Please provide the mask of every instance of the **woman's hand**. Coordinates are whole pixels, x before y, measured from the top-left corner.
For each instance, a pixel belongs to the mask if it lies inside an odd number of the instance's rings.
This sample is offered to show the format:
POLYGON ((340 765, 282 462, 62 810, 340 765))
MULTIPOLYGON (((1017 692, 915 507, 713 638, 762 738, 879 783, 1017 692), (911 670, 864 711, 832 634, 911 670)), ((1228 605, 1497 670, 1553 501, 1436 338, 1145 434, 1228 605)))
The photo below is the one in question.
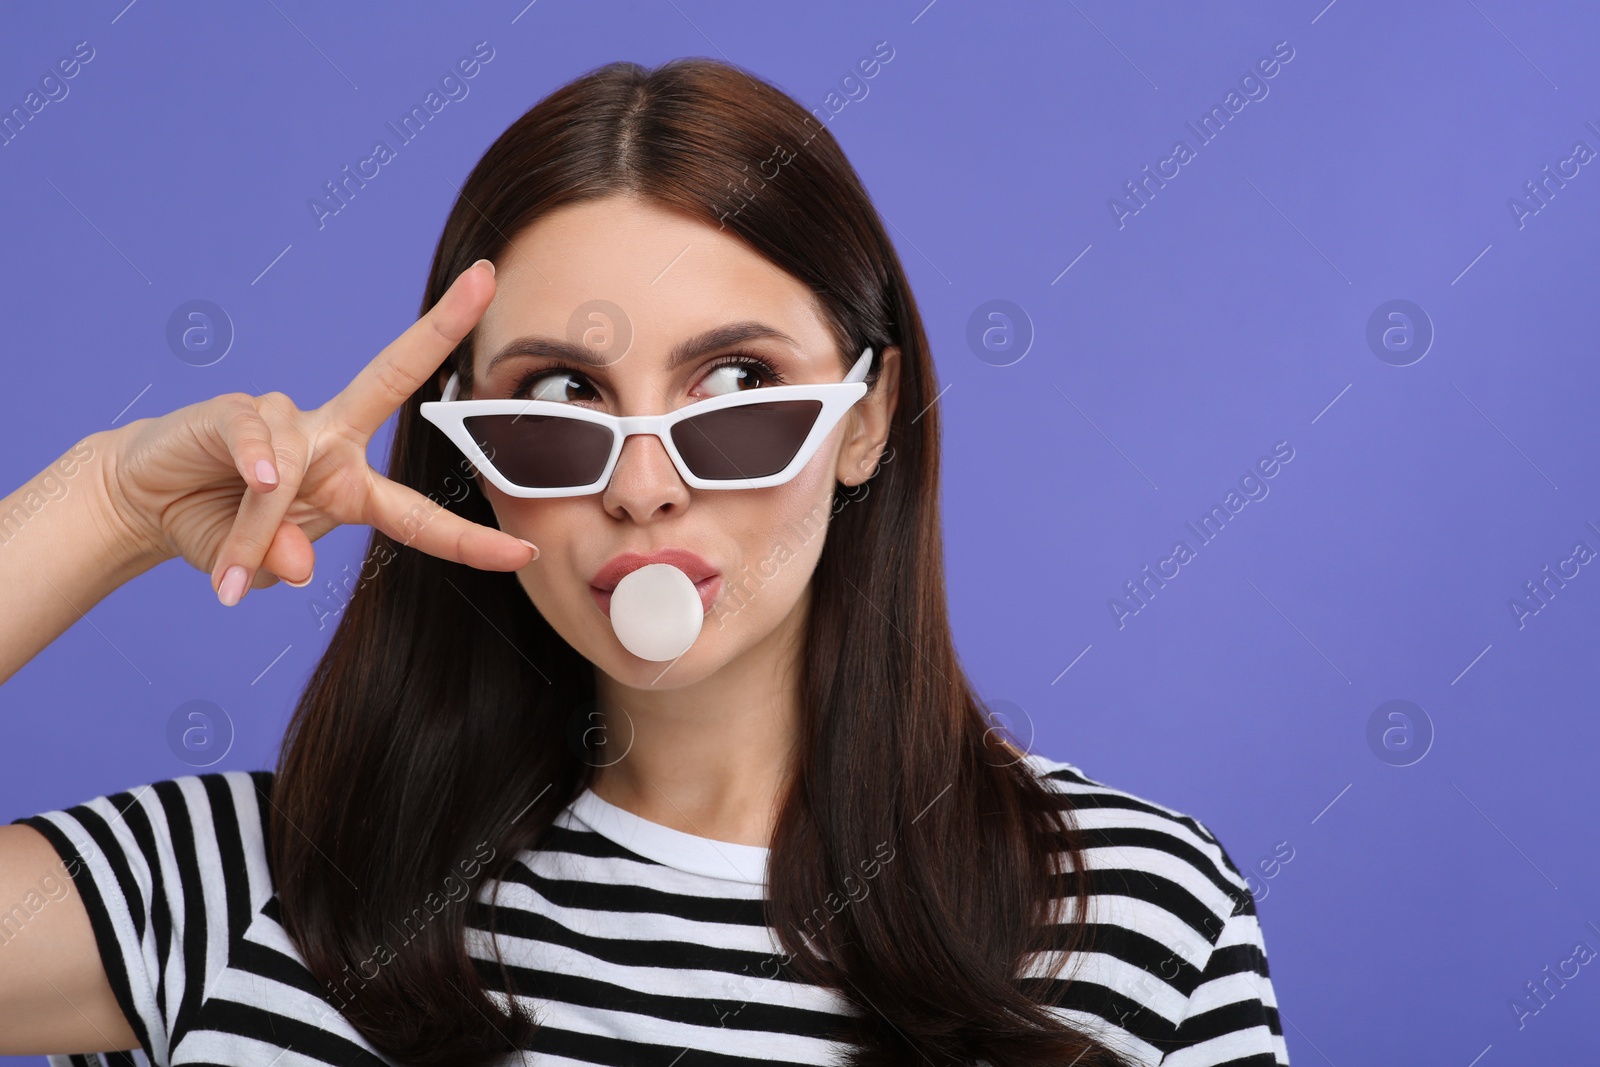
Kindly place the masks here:
POLYGON ((303 412, 281 391, 254 397, 234 392, 127 425, 117 442, 108 477, 115 510, 132 535, 163 559, 180 556, 209 575, 222 603, 235 605, 248 587, 264 588, 279 579, 302 586, 312 578, 315 556, 310 543, 342 523, 364 523, 432 555, 486 570, 516 570, 539 555, 527 541, 454 515, 420 493, 389 480, 368 466, 368 439, 438 368, 484 313, 495 291, 493 264, 481 260, 462 273, 436 305, 377 355, 343 390, 320 408, 303 412))

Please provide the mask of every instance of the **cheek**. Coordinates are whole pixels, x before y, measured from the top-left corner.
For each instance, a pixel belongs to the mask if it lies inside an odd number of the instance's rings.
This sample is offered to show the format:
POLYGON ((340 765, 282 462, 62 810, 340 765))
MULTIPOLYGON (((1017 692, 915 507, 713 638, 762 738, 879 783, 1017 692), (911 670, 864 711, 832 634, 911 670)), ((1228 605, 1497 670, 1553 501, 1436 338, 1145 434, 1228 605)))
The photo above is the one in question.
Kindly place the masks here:
POLYGON ((718 626, 765 633, 792 610, 811 577, 825 541, 832 508, 833 466, 813 463, 791 482, 768 489, 742 492, 721 517, 736 540, 739 563, 735 572, 725 576, 724 590, 716 609, 718 626))
POLYGON ((776 488, 779 492, 768 512, 770 524, 774 527, 774 539, 780 533, 797 543, 803 553, 813 561, 819 553, 832 511, 833 488, 835 484, 834 463, 811 463, 791 482, 776 488))
POLYGON ((491 503, 501 530, 532 542, 541 550, 538 559, 518 572, 518 579, 542 613, 553 620, 562 601, 572 599, 572 586, 587 594, 585 583, 569 580, 580 571, 576 549, 592 537, 605 516, 593 499, 587 498, 528 499, 512 497, 488 484, 483 488, 491 503))
POLYGON ((514 535, 530 540, 541 549, 541 561, 546 551, 556 548, 571 538, 582 511, 572 505, 583 502, 583 498, 526 499, 507 496, 490 485, 486 490, 501 529, 514 535))

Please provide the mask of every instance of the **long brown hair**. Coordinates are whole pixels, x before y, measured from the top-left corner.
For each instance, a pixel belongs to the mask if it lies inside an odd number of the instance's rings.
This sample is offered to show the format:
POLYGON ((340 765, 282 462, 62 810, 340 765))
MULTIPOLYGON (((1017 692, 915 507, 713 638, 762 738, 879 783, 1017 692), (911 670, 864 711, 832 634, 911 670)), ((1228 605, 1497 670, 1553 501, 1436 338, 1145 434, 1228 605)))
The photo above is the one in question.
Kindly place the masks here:
MULTIPOLYGON (((1065 988, 1059 976, 1020 980, 1030 952, 1064 965, 1085 946, 1087 891, 1078 829, 1067 806, 1006 746, 959 666, 947 615, 940 523, 937 387, 922 323, 900 262, 859 180, 831 133, 785 93, 734 65, 689 57, 649 70, 632 63, 608 64, 560 88, 519 118, 485 153, 461 188, 438 244, 420 310, 429 309, 473 260, 499 257, 521 229, 557 207, 620 193, 640 196, 727 229, 817 294, 845 367, 866 344, 900 347, 902 368, 888 448, 872 491, 836 510, 814 575, 803 662, 798 764, 771 843, 766 913, 785 950, 772 971, 831 987, 862 1010, 841 1020, 837 1040, 853 1044, 851 1064, 1119 1064, 1116 1054, 1044 1010, 1065 988)), ((593 668, 549 626, 511 573, 480 571, 412 550, 374 530, 360 580, 292 718, 276 770, 271 858, 284 927, 344 1014, 377 1049, 408 1065, 481 1064, 529 1044, 538 1019, 492 1001, 463 941, 471 907, 450 907, 539 845, 556 814, 593 779, 585 718, 594 708, 593 668)), ((455 367, 470 373, 472 335, 400 411, 387 475, 478 523, 497 523, 487 498, 460 473, 460 454, 417 414, 455 367)))

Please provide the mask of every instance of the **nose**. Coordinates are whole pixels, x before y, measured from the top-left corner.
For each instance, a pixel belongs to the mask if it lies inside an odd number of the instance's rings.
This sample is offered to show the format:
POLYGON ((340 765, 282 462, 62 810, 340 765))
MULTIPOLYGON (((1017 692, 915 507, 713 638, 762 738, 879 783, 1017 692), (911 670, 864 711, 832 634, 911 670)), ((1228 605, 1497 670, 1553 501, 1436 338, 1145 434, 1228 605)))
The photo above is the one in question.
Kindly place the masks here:
POLYGON ((613 517, 643 523, 680 511, 689 499, 689 488, 683 481, 660 439, 655 434, 637 433, 626 437, 612 476, 602 496, 602 504, 613 517))

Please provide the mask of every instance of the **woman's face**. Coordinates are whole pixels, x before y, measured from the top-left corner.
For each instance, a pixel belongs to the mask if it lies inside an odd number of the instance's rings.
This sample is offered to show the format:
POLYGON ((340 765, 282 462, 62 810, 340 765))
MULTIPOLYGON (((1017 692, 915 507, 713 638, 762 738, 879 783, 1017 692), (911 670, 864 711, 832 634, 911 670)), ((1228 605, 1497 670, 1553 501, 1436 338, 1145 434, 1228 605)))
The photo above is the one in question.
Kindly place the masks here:
MULTIPOLYGON (((858 484, 873 474, 892 412, 898 351, 884 352, 882 380, 843 418, 802 471, 779 486, 737 490, 694 490, 683 481, 658 437, 642 434, 627 436, 610 483, 601 493, 565 498, 516 498, 479 479, 503 530, 538 545, 541 555, 517 575, 538 610, 577 651, 622 685, 673 688, 695 683, 758 645, 796 634, 809 602, 810 581, 832 512, 834 483, 858 484), (688 550, 718 572, 698 587, 710 605, 696 643, 672 665, 637 658, 620 644, 591 581, 620 553, 650 554, 664 549, 688 550)), ((753 252, 730 233, 637 198, 617 196, 561 208, 525 229, 496 260, 497 294, 477 327, 471 397, 554 400, 621 415, 658 414, 713 396, 780 385, 839 382, 846 364, 808 287, 753 252), (673 350, 735 323, 757 326, 746 339, 721 343, 669 368, 673 350), (516 354, 494 360, 508 346, 531 338, 586 349, 592 364, 554 354, 516 354)))

